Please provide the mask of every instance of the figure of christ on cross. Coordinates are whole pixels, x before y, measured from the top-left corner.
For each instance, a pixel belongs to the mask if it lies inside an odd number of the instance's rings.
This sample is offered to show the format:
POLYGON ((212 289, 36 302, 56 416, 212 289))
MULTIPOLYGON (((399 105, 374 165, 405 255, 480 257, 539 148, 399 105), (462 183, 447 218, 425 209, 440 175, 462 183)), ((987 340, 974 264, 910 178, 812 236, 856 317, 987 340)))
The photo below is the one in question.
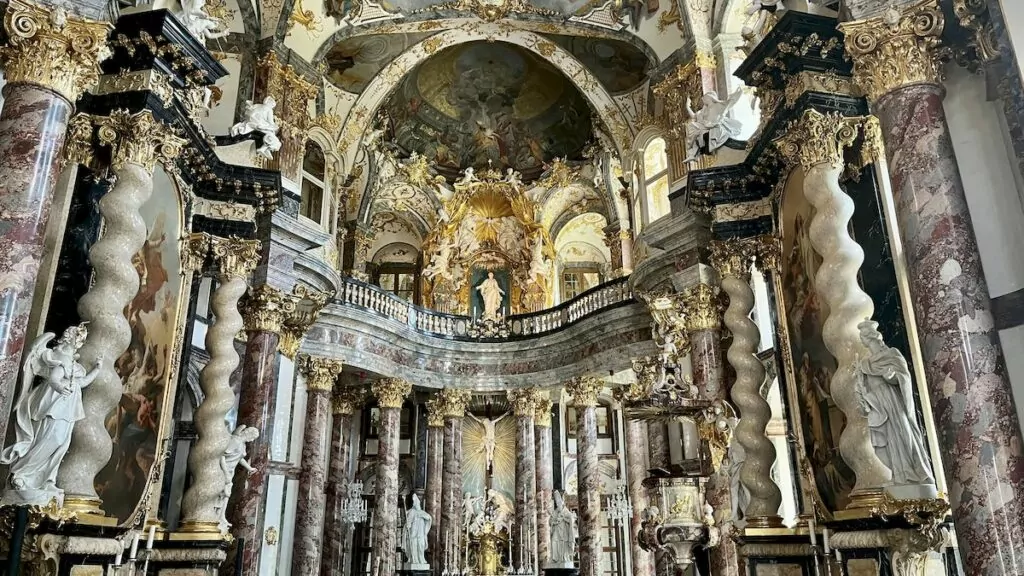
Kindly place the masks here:
POLYGON ((478 450, 484 451, 486 456, 486 469, 488 473, 493 473, 493 463, 496 446, 496 425, 509 414, 507 412, 496 419, 482 418, 478 418, 470 412, 468 416, 484 427, 483 444, 478 450))

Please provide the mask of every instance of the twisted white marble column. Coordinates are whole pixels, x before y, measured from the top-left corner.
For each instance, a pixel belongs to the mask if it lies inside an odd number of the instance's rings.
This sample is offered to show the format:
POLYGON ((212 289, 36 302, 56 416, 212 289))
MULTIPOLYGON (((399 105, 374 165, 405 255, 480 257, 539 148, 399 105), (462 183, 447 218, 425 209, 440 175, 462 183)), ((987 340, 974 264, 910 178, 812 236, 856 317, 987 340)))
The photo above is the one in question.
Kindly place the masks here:
POLYGON ((176 155, 184 141, 174 136, 147 111, 132 115, 124 111, 115 111, 111 116, 96 119, 100 142, 113 147, 112 171, 117 181, 99 203, 99 210, 104 222, 103 234, 88 253, 94 269, 94 284, 78 303, 79 316, 88 324, 88 337, 80 352, 80 363, 90 367, 102 358, 101 371, 91 385, 83 389, 83 405, 85 417, 76 423, 69 451, 59 469, 58 484, 66 493, 65 506, 83 512, 100 513, 100 502, 94 483, 95 477, 109 461, 112 451, 112 440, 104 424, 119 402, 124 387, 113 363, 127 350, 131 340, 131 327, 123 312, 139 290, 140 277, 131 259, 143 248, 147 235, 147 228, 139 209, 153 193, 153 172, 156 162, 176 155))
POLYGON ((193 480, 182 501, 182 531, 222 532, 221 522, 225 511, 218 508, 226 504, 221 496, 225 481, 220 462, 232 433, 225 424, 225 417, 234 405, 235 397, 230 385, 230 376, 239 365, 239 357, 234 345, 234 339, 244 326, 243 319, 238 309, 238 302, 247 289, 246 278, 256 265, 260 242, 212 237, 211 251, 219 269, 219 284, 212 296, 211 309, 216 320, 208 329, 204 345, 211 358, 200 373, 200 387, 205 397, 194 415, 198 437, 189 454, 188 467, 193 480))
POLYGON ((754 306, 754 295, 749 283, 749 270, 756 252, 756 240, 733 240, 713 244, 712 249, 715 266, 721 273, 721 286, 729 298, 729 304, 724 314, 724 323, 733 335, 732 343, 727 352, 727 360, 736 371, 736 380, 732 387, 731 398, 739 413, 739 419, 735 431, 735 439, 745 450, 746 456, 740 471, 740 481, 750 494, 750 500, 743 514, 749 525, 764 527, 782 525, 778 514, 782 501, 781 491, 770 476, 777 455, 774 445, 767 436, 766 428, 771 418, 771 407, 760 392, 767 373, 761 361, 756 355, 760 339, 760 332, 750 316, 754 306))
POLYGON ((844 168, 843 150, 855 141, 861 119, 844 118, 836 113, 825 115, 813 110, 807 110, 796 127, 777 143, 787 156, 798 159, 804 170, 804 194, 816 210, 809 227, 809 237, 813 248, 823 259, 815 278, 815 290, 826 303, 829 313, 823 328, 823 340, 830 353, 836 358, 838 366, 830 385, 831 396, 847 418, 839 443, 840 454, 856 475, 851 507, 858 507, 890 482, 892 474, 876 455, 871 443, 868 423, 857 396, 857 357, 869 354, 859 337, 858 324, 873 315, 873 301, 860 287, 858 273, 864 258, 863 250, 849 234, 849 223, 854 210, 854 203, 838 184, 844 168))

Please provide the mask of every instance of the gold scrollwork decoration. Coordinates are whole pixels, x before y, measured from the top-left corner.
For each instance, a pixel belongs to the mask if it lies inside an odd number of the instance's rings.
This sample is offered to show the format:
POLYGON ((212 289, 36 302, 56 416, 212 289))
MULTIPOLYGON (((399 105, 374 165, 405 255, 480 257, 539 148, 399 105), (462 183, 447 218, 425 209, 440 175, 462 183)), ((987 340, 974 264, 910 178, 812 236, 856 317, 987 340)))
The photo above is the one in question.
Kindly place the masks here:
POLYGON ((469 390, 446 388, 438 392, 437 396, 443 407, 444 416, 447 418, 461 418, 465 415, 471 396, 469 390))
POLYGON ((112 149, 112 166, 116 169, 127 164, 134 164, 143 167, 147 172, 152 173, 158 161, 170 167, 188 141, 175 135, 172 128, 157 120, 149 110, 133 113, 122 109, 113 111, 109 116, 94 116, 99 143, 112 149))
POLYGON ((410 382, 400 378, 389 377, 387 378, 382 378, 373 383, 371 387, 373 395, 377 398, 379 406, 383 409, 388 408, 398 409, 402 407, 405 399, 412 391, 412 386, 410 382))
POLYGON ((569 380, 565 385, 565 390, 572 398, 575 406, 579 408, 597 406, 598 402, 598 395, 603 386, 602 380, 598 378, 590 376, 581 376, 569 380))
POLYGON ((361 387, 350 387, 336 388, 332 397, 332 413, 336 415, 352 415, 363 406, 366 400, 367 396, 366 390, 361 387))
POLYGON ((219 271, 220 275, 230 277, 245 278, 255 269, 260 259, 262 243, 258 240, 248 240, 236 237, 225 238, 214 236, 210 236, 209 244, 210 254, 219 271))
POLYGON ((255 331, 279 333, 286 317, 295 311, 295 300, 279 289, 268 285, 264 284, 251 289, 240 304, 241 311, 247 331, 255 331))
POLYGON ((343 368, 343 361, 335 359, 308 355, 304 355, 299 360, 299 369, 305 375, 307 390, 319 392, 331 392, 337 379, 343 368))
POLYGON ((521 417, 531 417, 535 415, 536 403, 536 391, 530 387, 523 389, 515 389, 507 391, 507 398, 512 408, 515 415, 521 417))
POLYGON ((691 333, 701 331, 721 329, 721 315, 717 287, 701 282, 685 290, 683 294, 686 311, 686 328, 691 333))

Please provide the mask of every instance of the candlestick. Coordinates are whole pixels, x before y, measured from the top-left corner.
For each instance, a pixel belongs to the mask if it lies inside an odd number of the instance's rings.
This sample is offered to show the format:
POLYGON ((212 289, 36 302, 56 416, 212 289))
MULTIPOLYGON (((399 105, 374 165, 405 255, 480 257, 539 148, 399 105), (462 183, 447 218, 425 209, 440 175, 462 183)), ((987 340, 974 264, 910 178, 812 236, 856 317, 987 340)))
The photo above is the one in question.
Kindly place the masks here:
POLYGON ((119 566, 122 564, 123 556, 123 547, 118 553, 115 558, 114 562, 114 566, 119 566))
POLYGON ((150 526, 149 532, 146 545, 146 550, 152 550, 154 542, 155 536, 156 526, 155 524, 150 526))
POLYGON ((129 557, 129 560, 134 561, 137 557, 137 552, 140 539, 140 535, 137 531, 134 535, 129 557))
POLYGON ((814 547, 817 545, 817 539, 815 522, 812 517, 808 522, 810 537, 811 546, 814 547))
POLYGON ((823 530, 823 540, 824 552, 826 556, 830 554, 830 546, 829 531, 826 526, 823 530))

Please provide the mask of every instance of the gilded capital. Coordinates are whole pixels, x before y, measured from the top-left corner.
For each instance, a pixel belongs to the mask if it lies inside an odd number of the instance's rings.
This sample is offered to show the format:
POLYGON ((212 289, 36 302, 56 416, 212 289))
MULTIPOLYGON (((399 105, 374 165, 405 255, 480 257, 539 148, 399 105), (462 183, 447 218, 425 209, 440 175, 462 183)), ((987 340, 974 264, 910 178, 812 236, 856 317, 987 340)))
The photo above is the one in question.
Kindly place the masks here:
POLYGON ((157 162, 171 163, 179 156, 187 141, 173 133, 172 129, 155 118, 148 109, 132 114, 125 110, 115 110, 108 116, 94 116, 93 120, 97 127, 97 136, 100 144, 112 148, 112 165, 115 169, 128 164, 139 165, 152 174, 157 162))
POLYGON ((880 17, 840 24, 839 28, 844 33, 846 50, 854 62, 854 81, 873 102, 898 89, 915 84, 939 84, 942 79, 942 63, 944 56, 941 44, 941 37, 945 24, 945 18, 937 0, 924 0, 901 10, 893 6, 880 17))
POLYGON ((438 394, 435 393, 432 397, 425 402, 427 413, 427 423, 428 427, 440 428, 444 426, 445 416, 445 406, 438 394))
POLYGON ((789 164, 800 164, 805 171, 822 164, 840 167, 844 166, 844 151, 857 139, 864 117, 846 117, 837 112, 823 114, 814 109, 807 109, 801 117, 791 123, 785 134, 773 142, 789 164))
POLYGON ((64 8, 37 6, 21 0, 10 0, 4 18, 4 26, 9 43, 0 49, 0 61, 8 84, 30 84, 54 91, 73 105, 87 88, 96 84, 100 75, 100 63, 111 54, 105 40, 112 27, 109 23, 69 16, 64 8))
POLYGON ((551 413, 553 404, 551 399, 549 393, 541 391, 537 391, 535 395, 535 408, 534 420, 535 426, 550 427, 552 420, 551 413))
POLYGON ((700 283, 687 289, 683 294, 686 310, 686 329, 691 333, 701 331, 721 329, 721 321, 718 303, 718 288, 705 283, 700 283))
POLYGON ((352 415, 363 406, 366 399, 366 393, 363 388, 355 387, 344 387, 336 390, 332 398, 332 413, 336 415, 352 415))
POLYGON ((377 398, 380 408, 401 408, 405 399, 412 391, 412 384, 404 379, 390 377, 388 378, 382 378, 373 383, 371 390, 374 396, 377 398))
POLYGON ((305 375, 307 390, 314 392, 332 392, 335 382, 342 371, 344 363, 340 360, 306 355, 299 359, 299 369, 305 375))
POLYGON ((461 418, 465 416, 471 397, 471 393, 467 390, 446 388, 437 393, 443 408, 445 418, 461 418))
POLYGON ((712 266, 717 269, 722 277, 733 277, 747 279, 750 274, 750 269, 753 263, 756 252, 755 247, 748 239, 732 238, 725 240, 715 240, 710 243, 711 259, 712 266))
POLYGON ((245 278, 256 268, 260 260, 262 243, 258 240, 247 240, 236 237, 222 238, 224 237, 210 236, 210 250, 213 260, 222 276, 245 278))
POLYGON ((535 415, 536 401, 536 391, 530 387, 523 389, 515 389, 507 391, 507 398, 513 409, 514 414, 518 417, 532 417, 535 415))
POLYGON ((294 298, 277 288, 264 284, 250 290, 242 301, 240 306, 246 329, 250 331, 255 331, 281 333, 283 321, 295 308, 294 298))
POLYGON ((298 283, 294 288, 291 298, 294 299, 295 305, 283 320, 279 350, 286 356, 294 359, 309 328, 313 325, 332 294, 327 292, 321 292, 307 287, 298 283))
POLYGON ((565 386, 566 392, 571 396, 576 407, 586 407, 597 406, 598 402, 598 395, 603 386, 603 382, 599 378, 587 376, 573 378, 565 386))
POLYGON ((201 271, 209 255, 212 236, 207 233, 200 232, 198 233, 191 233, 183 237, 180 242, 180 256, 182 273, 191 272, 197 272, 201 271))

